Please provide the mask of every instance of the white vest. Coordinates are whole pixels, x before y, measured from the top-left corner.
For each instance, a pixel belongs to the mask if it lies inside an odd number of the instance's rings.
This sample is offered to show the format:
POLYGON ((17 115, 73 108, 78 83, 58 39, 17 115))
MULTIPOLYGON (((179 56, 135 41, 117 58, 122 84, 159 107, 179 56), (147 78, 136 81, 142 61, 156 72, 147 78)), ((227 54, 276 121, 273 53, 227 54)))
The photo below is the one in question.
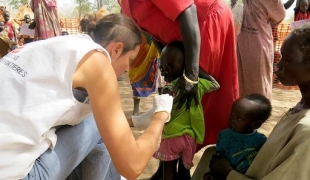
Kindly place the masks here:
POLYGON ((98 44, 94 43, 88 35, 82 34, 68 36, 61 36, 28 44, 11 52, 0 60, 0 165, 0 180, 19 179, 23 178, 28 174, 37 158, 49 148, 53 149, 57 140, 54 127, 60 125, 75 125, 79 123, 91 113, 91 108, 89 104, 82 104, 75 99, 72 92, 72 80, 76 67, 85 54, 95 49, 104 52, 110 61, 110 57, 105 49, 98 44))

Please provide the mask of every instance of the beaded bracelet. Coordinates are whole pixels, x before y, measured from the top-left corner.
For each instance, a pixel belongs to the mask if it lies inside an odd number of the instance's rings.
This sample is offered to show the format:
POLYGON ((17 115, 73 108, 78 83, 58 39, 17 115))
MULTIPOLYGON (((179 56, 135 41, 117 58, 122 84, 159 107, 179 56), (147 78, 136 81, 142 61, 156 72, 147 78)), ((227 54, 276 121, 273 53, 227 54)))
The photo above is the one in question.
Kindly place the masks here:
POLYGON ((183 72, 183 76, 186 81, 191 84, 198 84, 199 80, 199 76, 198 79, 197 81, 194 81, 188 78, 185 74, 185 72, 183 72))

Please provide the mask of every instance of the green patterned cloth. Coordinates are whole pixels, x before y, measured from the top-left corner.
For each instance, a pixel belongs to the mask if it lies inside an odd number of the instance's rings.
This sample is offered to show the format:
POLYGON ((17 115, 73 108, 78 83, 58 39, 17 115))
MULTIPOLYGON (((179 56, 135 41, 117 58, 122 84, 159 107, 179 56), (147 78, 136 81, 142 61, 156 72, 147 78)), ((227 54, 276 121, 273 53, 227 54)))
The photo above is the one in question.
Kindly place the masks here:
MULTIPOLYGON (((204 79, 200 78, 198 85, 198 92, 199 104, 200 105, 196 106, 194 100, 191 103, 190 111, 186 111, 185 103, 179 111, 176 111, 177 103, 174 104, 172 109, 171 116, 171 120, 165 124, 162 137, 164 139, 171 138, 187 134, 196 139, 197 144, 202 144, 204 139, 205 130, 203 109, 201 104, 201 100, 204 93, 208 93, 216 90, 220 88, 220 86, 216 80, 211 81, 204 79)), ((166 85, 164 88, 172 89, 175 84, 177 79, 170 84, 166 85)))

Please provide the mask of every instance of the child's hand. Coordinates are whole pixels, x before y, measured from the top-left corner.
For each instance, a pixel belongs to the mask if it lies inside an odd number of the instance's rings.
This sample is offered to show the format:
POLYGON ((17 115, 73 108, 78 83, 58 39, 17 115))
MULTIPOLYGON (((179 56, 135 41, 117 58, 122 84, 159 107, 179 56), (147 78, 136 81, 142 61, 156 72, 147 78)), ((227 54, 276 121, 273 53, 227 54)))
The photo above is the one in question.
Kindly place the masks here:
POLYGON ((203 179, 204 180, 214 180, 214 176, 209 172, 208 172, 204 174, 203 179))
POLYGON ((211 171, 217 174, 224 175, 226 178, 232 169, 233 171, 233 169, 230 164, 228 160, 224 157, 222 155, 216 154, 214 155, 213 155, 211 160, 210 161, 210 167, 211 171))
POLYGON ((173 91, 171 89, 167 88, 163 88, 162 93, 163 94, 167 94, 171 96, 173 96, 173 91))
POLYGON ((34 21, 30 23, 28 27, 30 29, 35 29, 36 25, 36 22, 34 21))

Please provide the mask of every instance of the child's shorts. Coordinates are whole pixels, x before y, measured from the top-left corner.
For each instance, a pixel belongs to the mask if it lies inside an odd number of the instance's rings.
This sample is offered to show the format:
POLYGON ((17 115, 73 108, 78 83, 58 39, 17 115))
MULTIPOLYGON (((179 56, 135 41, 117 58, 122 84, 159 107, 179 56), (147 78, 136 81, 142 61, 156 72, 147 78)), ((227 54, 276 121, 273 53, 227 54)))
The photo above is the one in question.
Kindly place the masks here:
POLYGON ((178 159, 180 157, 182 157, 183 163, 186 168, 189 169, 193 166, 193 162, 192 162, 195 152, 197 144, 195 139, 190 136, 186 134, 184 135, 172 138, 164 139, 161 141, 159 149, 153 154, 153 157, 162 161, 170 161, 178 159))

